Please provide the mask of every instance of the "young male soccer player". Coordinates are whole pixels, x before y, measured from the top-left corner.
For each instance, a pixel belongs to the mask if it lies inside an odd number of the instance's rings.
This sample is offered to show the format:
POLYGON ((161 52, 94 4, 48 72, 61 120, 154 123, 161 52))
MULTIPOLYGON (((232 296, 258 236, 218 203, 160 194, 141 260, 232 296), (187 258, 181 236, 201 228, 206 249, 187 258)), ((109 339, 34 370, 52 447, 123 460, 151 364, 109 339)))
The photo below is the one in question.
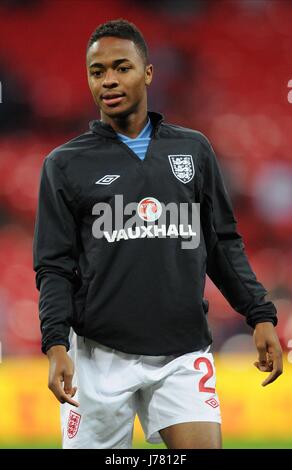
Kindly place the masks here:
POLYGON ((49 358, 49 388, 61 403, 63 448, 131 448, 134 418, 137 412, 148 442, 165 442, 168 448, 221 448, 220 409, 215 387, 215 370, 210 346, 212 341, 207 321, 208 303, 203 297, 206 272, 235 310, 246 317, 246 322, 252 327, 259 357, 255 365, 262 371, 270 373, 262 385, 272 383, 282 372, 281 348, 274 327, 277 322, 275 305, 265 299, 266 291, 256 278, 248 262, 214 152, 207 138, 197 131, 166 123, 160 113, 147 111, 147 87, 151 84, 153 72, 144 38, 134 25, 124 20, 115 20, 99 26, 89 40, 86 59, 89 86, 102 119, 90 122, 90 130, 53 150, 45 160, 42 171, 34 243, 34 265, 37 287, 40 291, 40 315, 42 335, 42 350, 49 358), (195 225, 189 221, 200 203, 200 224, 195 225))

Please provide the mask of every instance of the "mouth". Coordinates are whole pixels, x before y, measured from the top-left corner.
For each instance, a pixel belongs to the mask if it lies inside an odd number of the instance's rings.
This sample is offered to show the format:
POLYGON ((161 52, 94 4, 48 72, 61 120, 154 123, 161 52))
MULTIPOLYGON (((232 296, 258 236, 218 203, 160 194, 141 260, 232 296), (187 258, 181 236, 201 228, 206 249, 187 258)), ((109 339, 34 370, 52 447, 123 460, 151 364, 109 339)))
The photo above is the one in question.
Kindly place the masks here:
POLYGON ((119 104, 123 99, 125 95, 124 94, 112 93, 108 93, 102 96, 102 100, 107 106, 111 106, 119 104))

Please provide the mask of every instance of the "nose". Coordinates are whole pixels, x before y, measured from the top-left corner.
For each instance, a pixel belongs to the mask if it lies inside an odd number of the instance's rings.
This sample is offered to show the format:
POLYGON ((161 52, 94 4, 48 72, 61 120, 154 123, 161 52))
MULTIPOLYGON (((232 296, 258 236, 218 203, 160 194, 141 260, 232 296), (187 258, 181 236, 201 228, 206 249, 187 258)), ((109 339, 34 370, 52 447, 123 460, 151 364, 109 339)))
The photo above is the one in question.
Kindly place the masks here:
POLYGON ((117 86, 118 86, 118 82, 117 77, 114 70, 108 69, 104 77, 103 83, 103 87, 108 88, 113 88, 117 86))

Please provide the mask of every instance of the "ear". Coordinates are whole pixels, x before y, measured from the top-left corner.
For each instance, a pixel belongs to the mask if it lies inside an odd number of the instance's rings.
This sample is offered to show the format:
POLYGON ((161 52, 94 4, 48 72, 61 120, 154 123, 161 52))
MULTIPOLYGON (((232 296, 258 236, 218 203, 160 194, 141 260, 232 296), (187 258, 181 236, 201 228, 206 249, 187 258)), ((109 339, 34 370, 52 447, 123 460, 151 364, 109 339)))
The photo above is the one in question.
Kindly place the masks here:
POLYGON ((145 66, 145 82, 146 86, 150 86, 151 82, 152 82, 153 74, 153 65, 151 64, 145 66))

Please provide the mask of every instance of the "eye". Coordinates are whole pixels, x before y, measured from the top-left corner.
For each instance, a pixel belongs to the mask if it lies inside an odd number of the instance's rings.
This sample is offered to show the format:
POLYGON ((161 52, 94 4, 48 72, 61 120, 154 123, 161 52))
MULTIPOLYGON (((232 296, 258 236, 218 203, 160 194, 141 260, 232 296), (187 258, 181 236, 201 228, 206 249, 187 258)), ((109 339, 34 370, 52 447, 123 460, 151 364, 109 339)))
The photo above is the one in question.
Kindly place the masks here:
POLYGON ((102 72, 100 71, 94 71, 92 72, 91 73, 92 76, 100 77, 102 72))
POLYGON ((128 70, 131 68, 127 66, 123 66, 118 69, 123 72, 123 73, 128 71, 128 70))

